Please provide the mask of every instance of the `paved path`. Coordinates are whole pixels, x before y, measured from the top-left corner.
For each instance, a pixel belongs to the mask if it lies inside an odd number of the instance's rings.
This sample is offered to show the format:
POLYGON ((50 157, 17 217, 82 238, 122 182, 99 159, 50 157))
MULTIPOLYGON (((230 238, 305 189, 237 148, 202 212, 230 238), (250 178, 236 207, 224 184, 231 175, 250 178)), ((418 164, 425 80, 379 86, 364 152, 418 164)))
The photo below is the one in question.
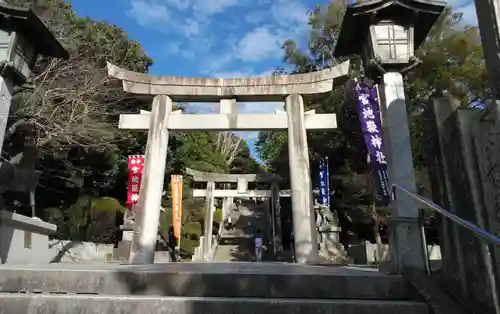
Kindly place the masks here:
POLYGON ((214 257, 214 261, 250 261, 254 260, 254 254, 253 237, 259 228, 260 228, 265 235, 266 219, 264 209, 265 211, 264 205, 248 204, 249 206, 241 205, 239 211, 232 213, 232 219, 234 223, 234 227, 231 231, 224 229, 216 251, 214 257))

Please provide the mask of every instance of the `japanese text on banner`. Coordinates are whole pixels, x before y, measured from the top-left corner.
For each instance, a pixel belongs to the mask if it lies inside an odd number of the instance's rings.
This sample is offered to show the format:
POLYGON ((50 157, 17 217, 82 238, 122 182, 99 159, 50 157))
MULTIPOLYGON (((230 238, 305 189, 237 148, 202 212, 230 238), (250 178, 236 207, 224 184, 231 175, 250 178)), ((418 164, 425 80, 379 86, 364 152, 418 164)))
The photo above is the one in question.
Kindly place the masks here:
POLYGON ((384 145, 382 137, 381 122, 379 111, 379 107, 376 88, 370 88, 363 84, 357 84, 355 89, 357 110, 363 133, 365 145, 369 154, 373 172, 377 179, 379 194, 384 202, 389 203, 390 197, 387 168, 387 162, 384 149, 384 145))
POLYGON ((319 164, 319 170, 318 187, 319 193, 318 202, 320 205, 324 205, 329 206, 330 202, 329 183, 328 159, 328 158, 329 157, 326 157, 322 158, 319 164))
POLYGON ((180 240, 182 219, 182 205, 183 179, 181 175, 171 175, 171 186, 172 208, 172 222, 174 230, 174 234, 178 241, 180 240))
POLYGON ((132 155, 128 157, 128 179, 127 202, 127 207, 132 208, 137 202, 139 198, 139 194, 142 177, 144 166, 144 155, 132 155))

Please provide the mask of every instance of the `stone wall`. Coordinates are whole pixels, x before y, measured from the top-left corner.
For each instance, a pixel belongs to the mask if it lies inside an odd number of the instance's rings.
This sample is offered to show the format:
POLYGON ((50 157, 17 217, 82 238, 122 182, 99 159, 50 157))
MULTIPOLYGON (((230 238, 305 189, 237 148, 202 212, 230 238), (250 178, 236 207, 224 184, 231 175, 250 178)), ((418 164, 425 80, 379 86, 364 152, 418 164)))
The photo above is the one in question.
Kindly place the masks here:
POLYGON ((54 225, 43 221, 37 218, 33 218, 0 209, 0 264, 47 264, 50 262, 49 245, 49 235, 55 233, 58 228, 54 225))
POLYGON ((100 263, 113 261, 113 244, 98 244, 90 242, 82 242, 66 240, 53 240, 49 242, 49 247, 51 254, 51 262, 70 263, 100 263))
MULTIPOLYGON (((458 103, 446 97, 437 97, 429 115, 431 127, 428 137, 432 147, 428 147, 427 152, 432 184, 433 198, 435 202, 456 215, 470 222, 495 233, 499 215, 495 209, 498 205, 500 189, 495 186, 495 178, 500 178, 500 167, 494 168, 495 160, 499 160, 500 153, 492 150, 494 140, 498 141, 500 133, 494 130, 494 124, 481 120, 481 111, 474 109, 459 109, 458 103)), ((443 259, 442 274, 443 284, 461 299, 479 311, 498 314, 497 295, 497 272, 491 254, 493 249, 479 241, 472 232, 445 218, 439 217, 439 227, 443 259)))
MULTIPOLYGON (((52 263, 75 263, 79 264, 108 263, 120 263, 127 262, 127 260, 120 259, 116 257, 117 253, 116 249, 113 244, 98 244, 90 242, 84 242, 65 240, 52 240, 49 244, 49 250, 52 263)), ((170 254, 166 251, 155 251, 155 263, 165 263, 170 262, 170 254)))
MULTIPOLYGON (((389 250, 389 245, 387 244, 382 245, 380 254, 377 251, 377 245, 373 243, 367 242, 362 244, 354 245, 350 245, 347 249, 349 259, 350 257, 350 262, 355 264, 368 265, 383 263, 388 262, 390 257, 389 250), (382 256, 381 261, 378 261, 378 256, 382 256)), ((429 258, 432 262, 441 261, 441 250, 439 245, 429 245, 428 248, 429 258)))

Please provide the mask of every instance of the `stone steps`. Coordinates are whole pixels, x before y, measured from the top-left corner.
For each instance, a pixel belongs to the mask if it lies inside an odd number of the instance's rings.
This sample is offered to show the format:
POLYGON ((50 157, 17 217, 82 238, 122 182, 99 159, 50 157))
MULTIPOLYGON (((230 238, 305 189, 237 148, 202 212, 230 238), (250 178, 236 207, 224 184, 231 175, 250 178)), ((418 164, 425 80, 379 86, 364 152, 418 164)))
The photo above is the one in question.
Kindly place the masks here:
POLYGON ((81 313, 106 314, 142 313, 155 314, 173 313, 178 314, 232 314, 236 313, 243 314, 261 314, 265 313, 282 314, 298 313, 305 314, 311 313, 376 314, 429 314, 429 310, 426 304, 412 301, 379 301, 345 300, 291 299, 228 298, 214 298, 131 296, 101 295, 96 296, 84 295, 48 295, 26 294, 0 294, 0 313, 11 314, 17 313, 30 314, 77 314, 81 313))
POLYGON ((156 264, 149 266, 107 266, 107 269, 93 269, 89 267, 70 267, 61 264, 44 268, 22 268, 0 267, 0 291, 7 292, 23 291, 28 292, 69 293, 88 293, 118 295, 132 294, 137 295, 183 296, 198 297, 257 297, 280 298, 314 298, 400 300, 407 299, 411 289, 402 277, 382 274, 376 272, 341 268, 314 266, 300 266, 292 264, 264 263, 222 263, 198 263, 156 264))
POLYGON ((99 269, 78 265, 51 264, 44 267, 26 267, 0 266, 0 314, 25 314, 121 313, 167 313, 178 314, 215 313, 220 314, 229 313, 248 314, 279 313, 384 314, 429 314, 428 304, 417 301, 413 291, 404 278, 379 273, 372 270, 342 267, 307 266, 294 264, 274 263, 231 262, 227 263, 176 263, 142 266, 120 265, 99 265, 99 269))

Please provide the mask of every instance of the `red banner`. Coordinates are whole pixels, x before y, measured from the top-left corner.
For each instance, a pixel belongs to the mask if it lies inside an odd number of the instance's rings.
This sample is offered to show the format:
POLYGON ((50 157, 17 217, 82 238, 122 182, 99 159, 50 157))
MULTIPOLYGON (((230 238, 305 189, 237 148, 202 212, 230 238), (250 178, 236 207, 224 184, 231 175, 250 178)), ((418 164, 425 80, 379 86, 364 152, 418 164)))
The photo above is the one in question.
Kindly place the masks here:
POLYGON ((144 166, 144 159, 145 159, 144 155, 132 155, 128 157, 128 179, 127 202, 127 207, 131 209, 138 201, 140 188, 144 166))

